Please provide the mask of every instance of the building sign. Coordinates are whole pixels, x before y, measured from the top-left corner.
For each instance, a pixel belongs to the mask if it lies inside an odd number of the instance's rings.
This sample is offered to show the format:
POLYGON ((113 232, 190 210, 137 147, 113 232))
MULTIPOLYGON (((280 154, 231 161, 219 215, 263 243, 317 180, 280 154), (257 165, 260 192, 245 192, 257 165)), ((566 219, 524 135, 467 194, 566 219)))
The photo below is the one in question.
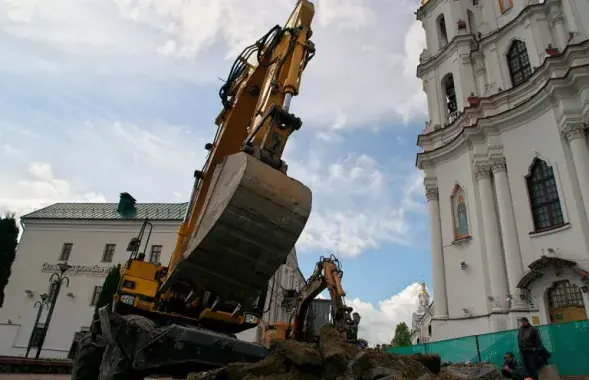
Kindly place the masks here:
MULTIPOLYGON (((73 267, 68 270, 65 274, 69 276, 78 276, 99 277, 106 276, 113 266, 111 265, 73 265, 69 264, 73 267)), ((54 273, 59 272, 58 264, 52 264, 45 262, 42 267, 42 272, 47 273, 54 273)))

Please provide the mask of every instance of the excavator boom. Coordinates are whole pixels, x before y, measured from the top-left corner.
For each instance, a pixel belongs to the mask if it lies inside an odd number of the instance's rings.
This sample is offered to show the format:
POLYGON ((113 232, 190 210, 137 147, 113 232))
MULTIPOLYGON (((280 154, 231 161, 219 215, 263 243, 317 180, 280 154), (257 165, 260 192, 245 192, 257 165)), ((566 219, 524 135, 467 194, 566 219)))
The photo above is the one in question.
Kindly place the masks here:
POLYGON ((193 287, 212 291, 216 301, 234 304, 236 309, 250 307, 259 298, 260 292, 294 247, 310 215, 312 198, 310 189, 298 181, 287 176, 282 154, 290 134, 301 127, 301 120, 289 112, 290 99, 298 93, 302 73, 314 52, 314 46, 309 40, 311 33, 310 25, 314 14, 313 4, 306 0, 300 0, 284 27, 277 26, 253 45, 245 49, 233 67, 227 81, 220 92, 223 108, 217 120, 219 128, 203 170, 195 172, 195 183, 186 217, 179 229, 177 243, 161 291, 171 291, 176 283, 187 282, 193 287), (258 61, 257 66, 250 63, 254 51, 258 61))

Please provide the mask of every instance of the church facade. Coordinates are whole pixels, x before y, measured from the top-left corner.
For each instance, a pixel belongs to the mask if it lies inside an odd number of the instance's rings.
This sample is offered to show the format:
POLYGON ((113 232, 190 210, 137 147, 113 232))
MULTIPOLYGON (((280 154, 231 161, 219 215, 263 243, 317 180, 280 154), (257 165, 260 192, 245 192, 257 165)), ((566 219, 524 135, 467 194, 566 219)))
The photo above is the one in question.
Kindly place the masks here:
POLYGON ((423 171, 429 215, 435 310, 432 317, 432 341, 517 328, 518 318, 525 316, 536 325, 587 319, 589 312, 589 143, 587 135, 589 119, 589 17, 589 3, 584 0, 529 0, 423 0, 416 14, 426 32, 427 48, 421 54, 417 72, 427 96, 429 119, 418 139, 417 167, 423 171))

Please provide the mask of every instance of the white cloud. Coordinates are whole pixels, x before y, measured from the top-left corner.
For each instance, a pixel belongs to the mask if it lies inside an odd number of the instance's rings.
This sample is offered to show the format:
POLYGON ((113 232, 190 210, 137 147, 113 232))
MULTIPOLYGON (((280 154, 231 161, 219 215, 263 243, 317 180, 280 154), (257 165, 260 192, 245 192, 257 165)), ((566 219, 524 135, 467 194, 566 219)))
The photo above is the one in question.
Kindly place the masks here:
MULTIPOLYGON (((213 2, 202 0, 45 0, 0 0, 0 44, 8 58, 0 63, 0 72, 12 81, 7 94, 14 94, 20 108, 14 119, 2 120, 6 112, 0 112, 0 155, 15 163, 0 175, 2 183, 18 183, 26 188, 0 186, 2 205, 19 210, 62 200, 83 199, 93 192, 112 201, 120 191, 129 191, 140 201, 177 201, 189 197, 193 170, 201 167, 205 153, 202 147, 212 138, 214 131, 194 124, 176 125, 148 109, 133 109, 134 101, 148 96, 154 104, 168 101, 166 92, 153 94, 158 83, 189 82, 195 91, 226 76, 228 60, 278 22, 284 23, 296 0, 220 0, 213 2), (39 97, 28 103, 29 93, 19 81, 23 79, 63 78, 63 88, 34 94, 39 97), (110 105, 87 88, 103 87, 117 98, 110 105), (50 166, 35 166, 34 174, 21 174, 37 161, 50 166), (128 78, 130 85, 117 83, 117 78, 128 78)), ((387 243, 407 244, 409 236, 407 213, 424 211, 417 197, 423 194, 419 174, 405 157, 378 163, 371 153, 343 153, 340 147, 357 128, 376 130, 378 122, 390 124, 423 114, 425 106, 414 68, 424 39, 420 25, 413 21, 418 0, 318 0, 313 28, 317 54, 304 75, 301 95, 293 103, 293 112, 318 128, 311 147, 295 150, 292 139, 288 147, 289 174, 309 185, 314 193, 314 209, 300 244, 302 250, 327 250, 349 258, 387 243)), ((187 99, 186 114, 192 112, 187 99)))
MULTIPOLYGON (((163 75, 180 77, 197 83, 215 83, 219 77, 225 77, 230 63, 222 58, 232 60, 239 51, 259 38, 272 26, 284 23, 296 0, 218 0, 213 2, 206 0, 87 0, 83 1, 63 0, 0 0, 0 24, 8 37, 16 39, 6 46, 10 60, 0 63, 0 68, 21 72, 26 69, 74 74, 79 73, 140 73, 154 78, 163 75)), ((418 0, 318 0, 313 27, 317 53, 304 75, 300 96, 293 104, 294 108, 306 121, 318 124, 324 129, 349 130, 360 128, 372 128, 374 124, 425 116, 425 97, 415 76, 415 66, 424 43, 424 34, 413 13, 418 6, 418 0)))
POLYGON ((24 177, 17 178, 13 176, 7 176, 5 172, 0 178, 0 211, 5 212, 13 212, 20 216, 36 209, 58 202, 105 202, 104 196, 98 193, 91 191, 86 191, 77 187, 69 181, 55 176, 52 166, 48 163, 38 162, 34 162, 29 165, 28 172, 24 177))
POLYGON ((290 165, 289 175, 300 180, 312 189, 313 195, 313 211, 302 236, 298 242, 299 249, 333 252, 343 257, 351 257, 359 255, 365 251, 378 248, 384 243, 408 244, 409 227, 406 221, 406 211, 419 211, 419 202, 414 198, 420 194, 422 186, 416 186, 424 177, 416 170, 407 172, 408 166, 381 165, 370 156, 364 154, 347 156, 340 160, 333 162, 328 153, 312 153, 303 160, 289 160, 291 149, 287 153, 287 161, 290 165))
POLYGON ((383 344, 390 344, 393 338, 396 325, 401 322, 405 322, 411 329, 411 314, 417 310, 419 301, 418 296, 421 286, 419 283, 413 283, 398 293, 385 300, 379 301, 377 307, 358 298, 347 300, 347 305, 353 307, 354 311, 359 313, 361 317, 358 336, 367 340, 370 345, 383 344))

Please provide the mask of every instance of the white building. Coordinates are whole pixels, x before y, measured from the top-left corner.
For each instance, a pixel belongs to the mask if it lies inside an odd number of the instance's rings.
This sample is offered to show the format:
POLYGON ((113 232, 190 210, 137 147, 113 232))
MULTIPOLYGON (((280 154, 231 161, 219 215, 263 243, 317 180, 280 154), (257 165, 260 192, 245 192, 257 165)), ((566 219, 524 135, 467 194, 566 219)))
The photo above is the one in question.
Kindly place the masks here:
POLYGON ((432 335, 432 331, 431 322, 434 311, 433 307, 433 303, 430 303, 430 296, 426 289, 425 282, 421 282, 421 289, 418 296, 419 300, 419 305, 417 311, 412 314, 411 341, 413 345, 418 344, 428 343, 432 335))
POLYGON ((432 341, 517 327, 517 317, 528 316, 534 324, 571 321, 587 318, 589 303, 589 149, 586 130, 589 119, 589 3, 585 0, 528 0, 424 0, 416 13, 426 32, 427 48, 422 52, 417 72, 427 96, 429 120, 417 143, 424 150, 417 156, 417 167, 424 171, 430 221, 435 313, 432 323, 432 341))
MULTIPOLYGON (((121 198, 133 203, 135 211, 129 215, 118 213, 118 203, 58 203, 21 217, 24 229, 19 244, 10 279, 5 290, 6 298, 0 313, 0 355, 24 356, 30 339, 38 346, 39 333, 32 335, 38 309, 35 305, 42 294, 50 291, 50 277, 56 270, 56 263, 67 262, 74 267, 65 274, 69 279, 69 286, 61 288, 41 351, 41 357, 68 357, 75 333, 89 328, 96 301, 108 269, 127 260, 129 255, 126 249, 130 239, 138 235, 144 219, 148 218, 153 227, 147 246, 143 245, 141 251, 145 250, 147 259, 166 264, 169 260, 176 241, 177 229, 183 218, 188 204, 137 203, 128 193, 122 193, 121 198)), ((284 318, 280 303, 283 290, 297 285, 302 278, 294 251, 288 262, 278 270, 275 283, 271 280, 269 294, 273 294, 264 318, 265 322, 274 322, 280 318, 284 318)), ((48 306, 43 311, 36 330, 40 332, 45 326, 48 306)), ((241 339, 255 339, 255 331, 252 337, 245 331, 241 339)), ((33 347, 29 356, 34 356, 38 348, 33 347)))

